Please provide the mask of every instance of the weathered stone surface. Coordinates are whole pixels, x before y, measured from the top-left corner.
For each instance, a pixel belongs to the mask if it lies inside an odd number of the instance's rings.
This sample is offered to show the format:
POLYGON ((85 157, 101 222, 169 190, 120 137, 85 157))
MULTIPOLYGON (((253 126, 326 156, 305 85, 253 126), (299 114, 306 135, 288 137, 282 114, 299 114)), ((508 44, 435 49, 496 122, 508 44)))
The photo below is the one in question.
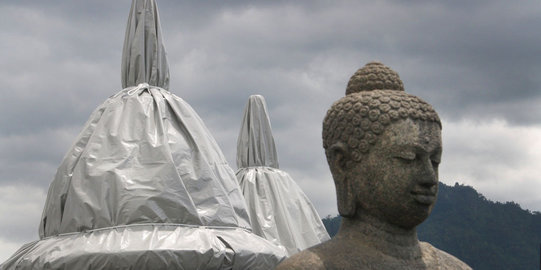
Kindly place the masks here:
POLYGON ((339 214, 343 216, 341 227, 335 238, 297 254, 280 264, 277 269, 472 269, 458 259, 426 243, 418 242, 416 227, 428 217, 436 201, 439 165, 442 151, 441 138, 441 123, 434 109, 421 99, 403 91, 403 85, 397 73, 379 63, 369 63, 353 75, 348 84, 347 95, 333 104, 323 122, 323 144, 336 188, 339 214))
POLYGON ((370 62, 354 74, 349 81, 346 90, 346 95, 355 92, 377 90, 375 89, 384 90, 391 90, 404 91, 404 86, 397 73, 388 67, 378 62, 370 62))

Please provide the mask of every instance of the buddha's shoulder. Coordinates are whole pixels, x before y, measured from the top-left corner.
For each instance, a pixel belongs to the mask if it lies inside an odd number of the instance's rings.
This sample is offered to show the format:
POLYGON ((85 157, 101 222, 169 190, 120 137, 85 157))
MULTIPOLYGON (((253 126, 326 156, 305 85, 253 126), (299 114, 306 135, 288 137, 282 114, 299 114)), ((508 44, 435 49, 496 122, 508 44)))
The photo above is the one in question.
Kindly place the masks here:
POLYGON ((421 247, 423 256, 423 260, 429 267, 429 269, 439 269, 444 270, 459 269, 469 270, 473 269, 460 260, 453 256, 443 251, 436 248, 430 244, 426 242, 420 242, 421 247))
MULTIPOLYGON (((366 269, 363 267, 364 260, 362 257, 356 256, 352 256, 352 250, 356 250, 350 244, 339 241, 335 238, 307 249, 292 256, 281 263, 276 269, 281 270, 287 269, 304 270, 314 270, 337 269, 366 269)), ((360 246, 356 246, 357 250, 360 246)), ((365 252, 361 252, 361 254, 365 254, 365 252)))
POLYGON ((326 269, 322 260, 319 255, 318 255, 313 251, 308 249, 295 254, 284 261, 277 266, 276 270, 284 270, 288 269, 303 270, 313 270, 326 269))

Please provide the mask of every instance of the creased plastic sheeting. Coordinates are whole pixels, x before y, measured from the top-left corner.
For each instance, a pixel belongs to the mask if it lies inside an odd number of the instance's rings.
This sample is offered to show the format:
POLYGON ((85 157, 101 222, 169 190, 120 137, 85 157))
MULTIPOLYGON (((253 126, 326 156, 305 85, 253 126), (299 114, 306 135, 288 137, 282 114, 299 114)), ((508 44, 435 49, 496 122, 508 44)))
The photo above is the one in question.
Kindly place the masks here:
POLYGON ((265 270, 274 268, 285 256, 284 250, 243 229, 237 228, 215 228, 188 226, 173 224, 142 224, 101 229, 89 232, 75 233, 46 238, 23 246, 20 250, 0 267, 2 269, 99 269, 151 269, 155 270, 168 269, 260 269, 265 270))
POLYGON ((273 269, 285 256, 285 250, 250 232, 249 219, 244 199, 234 174, 214 139, 194 110, 180 98, 168 92, 169 74, 155 0, 133 0, 126 32, 122 62, 122 84, 126 88, 107 100, 95 110, 63 160, 49 189, 39 229, 41 240, 22 246, 0 269, 92 269, 96 270, 121 269, 273 269))
POLYGON ((233 171, 227 163, 216 142, 193 109, 180 98, 163 89, 146 85, 126 89, 105 101, 91 116, 74 144, 65 156, 49 189, 40 227, 40 237, 128 224, 147 223, 168 223, 209 226, 226 226, 250 228, 246 206, 233 171))
POLYGON ((122 87, 126 88, 131 86, 135 86, 141 83, 146 83, 169 90, 169 69, 167 61, 165 48, 163 42, 159 18, 158 9, 155 0, 133 0, 128 20, 125 37, 123 50, 121 70, 122 87))
POLYGON ((251 167, 240 169, 237 173, 237 177, 246 200, 251 219, 253 232, 273 242, 286 248, 289 256, 307 248, 330 239, 328 234, 317 212, 310 201, 290 176, 282 170, 266 167, 251 167))
POLYGON ((237 160, 239 167, 236 175, 248 207, 253 232, 279 245, 283 245, 290 255, 302 250, 330 239, 328 234, 317 212, 310 201, 300 188, 287 173, 279 169, 273 136, 264 98, 259 95, 254 95, 249 98, 239 136, 237 147, 237 160))
POLYGON ((264 97, 260 95, 251 95, 245 109, 237 144, 237 167, 240 168, 256 166, 263 166, 279 168, 276 149, 264 97))

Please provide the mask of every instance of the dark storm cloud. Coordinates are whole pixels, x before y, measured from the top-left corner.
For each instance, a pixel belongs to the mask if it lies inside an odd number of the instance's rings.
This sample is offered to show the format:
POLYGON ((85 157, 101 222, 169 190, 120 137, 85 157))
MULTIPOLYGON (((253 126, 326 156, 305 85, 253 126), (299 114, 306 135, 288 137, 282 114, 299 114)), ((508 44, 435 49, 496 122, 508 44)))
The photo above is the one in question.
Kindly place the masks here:
POLYGON ((408 39, 404 39, 404 54, 420 59, 421 71, 416 73, 420 76, 412 81, 414 87, 427 89, 433 93, 435 105, 451 118, 463 118, 473 115, 484 118, 499 117, 516 124, 525 124, 538 123, 538 115, 530 112, 539 112, 537 105, 541 99, 540 79, 538 75, 541 68, 541 36, 537 35, 537 26, 541 24, 541 19, 534 10, 539 10, 539 3, 511 6, 503 2, 487 2, 482 5, 475 4, 450 7, 433 12, 425 17, 423 23, 418 25, 417 34, 408 39))
MULTIPOLYGON (((381 60, 398 70, 404 80, 408 90, 423 97, 434 104, 446 116, 453 119, 466 118, 470 115, 486 119, 497 117, 505 119, 514 125, 537 123, 536 104, 541 101, 540 80, 538 74, 541 69, 541 36, 537 35, 537 26, 541 24, 541 19, 535 11, 541 9, 537 3, 525 3, 509 6, 507 2, 497 1, 477 3, 452 3, 415 1, 407 4, 384 1, 376 3, 312 2, 291 4, 259 6, 239 5, 237 9, 225 8, 193 32, 186 27, 182 40, 186 45, 179 55, 186 55, 194 48, 207 53, 206 57, 214 64, 206 69, 209 75, 200 87, 224 89, 216 95, 231 94, 238 90, 237 81, 250 88, 260 88, 263 84, 257 84, 263 73, 273 77, 278 68, 288 72, 295 69, 306 70, 312 59, 324 55, 350 55, 352 61, 350 74, 367 61, 375 59, 381 60), (221 74, 214 70, 228 71, 233 74, 221 74)), ((305 94, 308 89, 287 89, 289 82, 277 76, 276 81, 277 87, 268 84, 279 96, 283 92, 305 94)), ((343 85, 337 85, 330 91, 339 90, 343 85)), ((202 100, 208 96, 202 94, 202 100)))

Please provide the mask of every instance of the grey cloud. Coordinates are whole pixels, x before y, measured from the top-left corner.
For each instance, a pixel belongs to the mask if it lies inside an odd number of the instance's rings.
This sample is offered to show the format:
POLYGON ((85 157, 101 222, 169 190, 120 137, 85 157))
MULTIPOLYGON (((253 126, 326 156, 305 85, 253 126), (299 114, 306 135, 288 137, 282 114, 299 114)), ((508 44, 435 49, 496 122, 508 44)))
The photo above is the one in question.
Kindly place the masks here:
MULTIPOLYGON (((41 214, 43 204, 45 200, 45 192, 39 188, 26 185, 21 186, 4 186, 0 192, 0 198, 2 198, 2 205, 0 205, 0 214, 3 218, 0 221, 0 230, 2 233, 0 236, 0 241, 5 240, 12 242, 28 242, 36 240, 38 236, 39 217, 41 214)), ((0 256, 5 256, 5 254, 0 254, 0 256)))
POLYGON ((0 136, 0 185, 31 185, 46 189, 49 185, 63 156, 79 132, 80 126, 68 128, 50 129, 46 128, 42 129, 38 132, 33 132, 22 135, 16 135, 0 136))
MULTIPOLYGON (((383 1, 383 4, 354 4, 347 7, 338 5, 320 6, 311 9, 297 6, 281 6, 258 9, 241 9, 229 21, 222 17, 210 22, 207 28, 198 29, 206 39, 196 41, 194 48, 201 48, 210 54, 209 58, 230 68, 232 72, 243 73, 244 69, 251 69, 253 74, 261 76, 267 66, 281 67, 286 70, 305 69, 308 62, 319 55, 332 53, 358 56, 358 51, 369 51, 370 58, 358 60, 357 68, 370 59, 381 59, 399 71, 409 89, 428 99, 448 117, 459 119, 474 114, 486 119, 496 116, 517 124, 528 124, 536 121, 536 116, 522 112, 537 110, 530 100, 540 98, 538 73, 541 41, 536 33, 536 26, 541 22, 534 12, 527 12, 531 7, 525 4, 510 11, 499 2, 458 6, 446 6, 442 4, 428 4, 403 6, 383 1), (524 109, 519 111, 500 105, 509 102, 520 103, 524 109), (354 16, 355 11, 366 11, 362 16, 354 16), (276 23, 271 18, 281 18, 276 23)), ((338 90, 343 86, 335 85, 338 90)), ((280 85, 289 85, 282 81, 280 85)))

